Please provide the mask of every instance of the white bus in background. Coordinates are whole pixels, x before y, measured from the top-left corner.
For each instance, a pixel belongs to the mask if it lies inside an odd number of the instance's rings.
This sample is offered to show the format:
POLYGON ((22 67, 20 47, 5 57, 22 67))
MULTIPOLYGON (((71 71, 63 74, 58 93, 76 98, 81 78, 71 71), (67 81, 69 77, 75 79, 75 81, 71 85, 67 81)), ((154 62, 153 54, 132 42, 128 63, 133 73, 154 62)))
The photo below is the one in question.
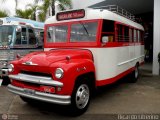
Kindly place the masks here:
MULTIPOLYGON (((16 57, 24 56, 24 55, 33 51, 36 51, 43 50, 43 39, 44 23, 39 22, 31 20, 14 17, 7 17, 3 18, 0 18, 0 76, 3 78, 7 78, 8 74, 8 68, 7 68, 9 60, 10 61, 16 59, 16 57)), ((7 80, 6 81, 7 83, 7 80)))

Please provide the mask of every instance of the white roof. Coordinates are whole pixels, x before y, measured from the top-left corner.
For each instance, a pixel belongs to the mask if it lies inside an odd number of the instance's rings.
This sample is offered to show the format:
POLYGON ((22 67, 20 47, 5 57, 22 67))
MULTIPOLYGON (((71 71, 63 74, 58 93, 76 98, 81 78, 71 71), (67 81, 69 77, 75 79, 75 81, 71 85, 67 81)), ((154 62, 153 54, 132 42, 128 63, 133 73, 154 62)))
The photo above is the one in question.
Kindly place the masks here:
POLYGON ((45 23, 46 24, 51 24, 55 23, 68 22, 74 21, 85 20, 101 19, 103 19, 116 21, 130 26, 131 26, 141 30, 144 30, 143 26, 131 20, 119 15, 108 10, 96 9, 89 8, 85 9, 85 16, 84 18, 74 19, 59 21, 56 20, 56 16, 51 17, 46 20, 45 23))

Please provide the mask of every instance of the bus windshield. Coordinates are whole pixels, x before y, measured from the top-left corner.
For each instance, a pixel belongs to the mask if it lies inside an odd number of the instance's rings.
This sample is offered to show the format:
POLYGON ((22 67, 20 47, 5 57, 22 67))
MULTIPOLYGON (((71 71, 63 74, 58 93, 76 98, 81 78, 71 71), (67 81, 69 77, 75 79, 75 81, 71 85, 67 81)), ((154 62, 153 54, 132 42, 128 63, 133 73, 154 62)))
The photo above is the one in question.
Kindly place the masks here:
POLYGON ((0 46, 9 45, 11 44, 14 30, 14 26, 0 26, 0 46))
POLYGON ((47 42, 54 43, 66 43, 68 38, 69 38, 68 35, 70 35, 70 42, 95 42, 96 40, 96 36, 97 32, 98 22, 94 22, 96 21, 92 22, 78 22, 71 24, 63 25, 65 24, 61 25, 49 26, 47 30, 48 34, 47 35, 47 42), (71 29, 69 30, 68 28, 70 27, 71 29))

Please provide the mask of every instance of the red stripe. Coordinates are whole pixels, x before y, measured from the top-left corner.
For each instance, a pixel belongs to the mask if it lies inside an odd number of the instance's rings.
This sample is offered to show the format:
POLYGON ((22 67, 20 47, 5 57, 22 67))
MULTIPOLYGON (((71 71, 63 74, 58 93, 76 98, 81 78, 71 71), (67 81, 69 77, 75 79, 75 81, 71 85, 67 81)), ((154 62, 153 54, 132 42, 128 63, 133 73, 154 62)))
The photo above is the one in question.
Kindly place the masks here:
POLYGON ((96 82, 96 86, 101 86, 113 83, 120 79, 121 78, 122 78, 127 75, 133 71, 134 71, 135 67, 134 67, 132 68, 131 68, 124 72, 112 78, 103 80, 97 80, 96 82))

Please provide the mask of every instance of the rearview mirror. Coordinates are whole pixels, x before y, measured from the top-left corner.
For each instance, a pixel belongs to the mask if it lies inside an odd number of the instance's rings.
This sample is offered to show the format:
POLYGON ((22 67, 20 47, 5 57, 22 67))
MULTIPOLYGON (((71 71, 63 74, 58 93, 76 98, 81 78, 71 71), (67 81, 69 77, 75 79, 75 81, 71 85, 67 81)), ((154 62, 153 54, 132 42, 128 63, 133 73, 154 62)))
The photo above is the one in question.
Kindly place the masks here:
POLYGON ((17 32, 21 32, 21 26, 17 26, 16 31, 17 32))
POLYGON ((107 36, 103 36, 102 39, 102 43, 106 44, 107 42, 108 44, 109 38, 108 36, 107 36))

